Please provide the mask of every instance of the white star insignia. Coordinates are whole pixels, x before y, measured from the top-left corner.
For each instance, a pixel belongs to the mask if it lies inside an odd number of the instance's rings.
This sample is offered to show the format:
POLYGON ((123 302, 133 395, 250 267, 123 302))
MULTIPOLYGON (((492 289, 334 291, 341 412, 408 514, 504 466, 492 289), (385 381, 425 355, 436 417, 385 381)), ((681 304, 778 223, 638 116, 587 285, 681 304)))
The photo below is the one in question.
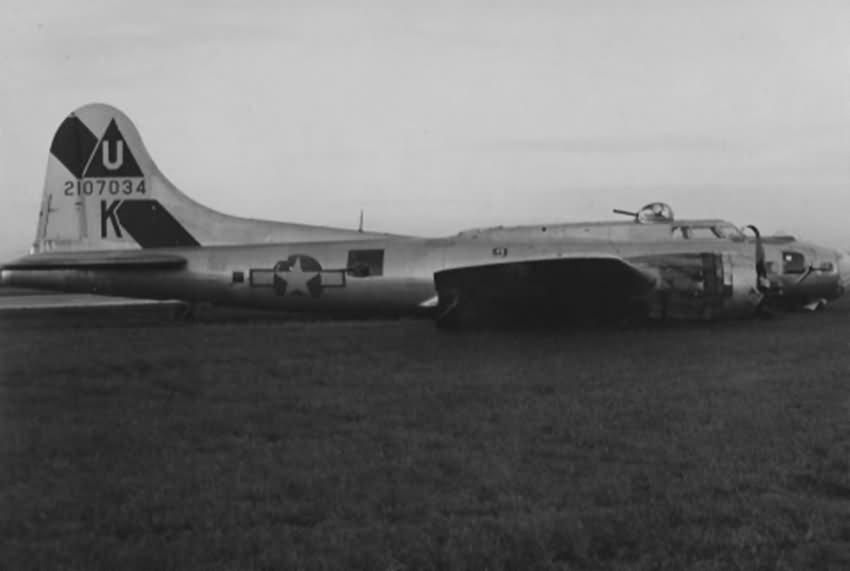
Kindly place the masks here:
POLYGON ((281 272, 279 276, 287 281, 287 295, 302 295, 311 296, 310 292, 308 282, 319 275, 317 271, 309 271, 305 272, 302 267, 301 259, 299 256, 288 272, 281 272))

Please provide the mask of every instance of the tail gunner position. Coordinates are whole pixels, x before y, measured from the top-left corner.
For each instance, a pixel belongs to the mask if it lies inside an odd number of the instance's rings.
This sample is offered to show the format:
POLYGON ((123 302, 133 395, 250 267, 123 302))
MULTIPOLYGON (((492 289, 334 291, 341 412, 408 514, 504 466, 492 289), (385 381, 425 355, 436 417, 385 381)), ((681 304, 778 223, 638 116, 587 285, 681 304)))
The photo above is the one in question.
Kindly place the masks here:
POLYGON ((843 294, 848 266, 837 252, 785 236, 762 238, 753 226, 748 235, 723 220, 676 220, 667 204, 654 203, 630 215, 630 220, 478 229, 436 239, 363 232, 354 230, 233 217, 202 206, 179 191, 156 167, 133 124, 122 112, 105 104, 90 104, 74 111, 58 128, 51 145, 35 241, 29 255, 2 266, 2 284, 61 291, 299 311, 389 314, 431 314, 439 326, 454 327, 473 317, 515 316, 566 320, 588 316, 616 317, 636 313, 659 319, 746 317, 766 306, 817 308, 843 294))

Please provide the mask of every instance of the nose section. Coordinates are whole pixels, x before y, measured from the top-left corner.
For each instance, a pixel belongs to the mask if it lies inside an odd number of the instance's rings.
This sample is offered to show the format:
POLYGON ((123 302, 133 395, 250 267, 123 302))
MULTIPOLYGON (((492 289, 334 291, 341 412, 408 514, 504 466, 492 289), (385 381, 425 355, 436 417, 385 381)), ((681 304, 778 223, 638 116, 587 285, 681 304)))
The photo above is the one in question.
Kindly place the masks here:
POLYGON ((850 257, 834 249, 798 242, 795 248, 789 246, 783 247, 782 279, 784 295, 789 299, 795 299, 800 301, 833 300, 843 295, 850 282, 850 257))

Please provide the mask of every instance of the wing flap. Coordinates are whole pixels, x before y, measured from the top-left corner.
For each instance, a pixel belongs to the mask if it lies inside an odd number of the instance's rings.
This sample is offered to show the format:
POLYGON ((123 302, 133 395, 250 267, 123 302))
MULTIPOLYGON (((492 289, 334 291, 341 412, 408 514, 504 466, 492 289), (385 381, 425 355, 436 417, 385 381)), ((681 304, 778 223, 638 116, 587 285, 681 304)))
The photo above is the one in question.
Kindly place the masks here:
POLYGON ((187 260, 183 257, 175 254, 153 253, 137 250, 120 251, 103 251, 48 253, 34 254, 13 261, 2 266, 3 270, 69 270, 73 269, 90 270, 100 269, 123 270, 148 269, 179 269, 186 266, 187 260))

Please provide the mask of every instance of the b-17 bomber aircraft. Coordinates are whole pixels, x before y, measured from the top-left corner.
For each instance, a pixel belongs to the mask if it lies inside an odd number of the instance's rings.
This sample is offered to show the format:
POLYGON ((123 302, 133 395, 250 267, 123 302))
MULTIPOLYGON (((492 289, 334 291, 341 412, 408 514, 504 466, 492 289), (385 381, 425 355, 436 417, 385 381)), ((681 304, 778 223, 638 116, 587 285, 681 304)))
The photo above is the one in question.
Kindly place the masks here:
POLYGON ((767 308, 817 308, 843 294, 849 266, 838 252, 787 236, 762 237, 752 225, 745 231, 724 220, 677 220, 666 203, 652 203, 636 212, 616 211, 630 218, 616 221, 488 228, 464 231, 450 237, 426 238, 233 217, 205 208, 179 191, 155 166, 132 122, 119 110, 104 104, 89 104, 74 111, 61 123, 51 143, 37 232, 30 254, 2 266, 2 284, 68 292, 79 292, 148 299, 175 299, 196 303, 298 311, 374 315, 428 314, 443 328, 505 318, 552 322, 601 318, 708 319, 752 316, 767 308))

